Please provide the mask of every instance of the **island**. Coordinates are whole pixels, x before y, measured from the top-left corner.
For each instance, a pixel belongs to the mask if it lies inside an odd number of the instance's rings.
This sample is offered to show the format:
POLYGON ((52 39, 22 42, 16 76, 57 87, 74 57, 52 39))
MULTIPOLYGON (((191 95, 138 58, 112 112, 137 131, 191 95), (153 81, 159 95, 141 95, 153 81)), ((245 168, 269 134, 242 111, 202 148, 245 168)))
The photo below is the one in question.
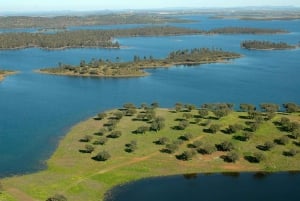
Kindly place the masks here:
POLYGON ((218 49, 199 48, 195 48, 190 50, 187 49, 174 51, 170 53, 167 58, 161 59, 156 59, 151 56, 147 57, 148 56, 141 57, 134 55, 133 61, 127 62, 117 62, 121 58, 116 58, 116 62, 100 59, 93 59, 88 63, 82 60, 78 66, 74 66, 60 63, 59 67, 51 68, 47 68, 38 70, 37 72, 49 74, 59 75, 76 76, 109 77, 135 77, 144 76, 148 74, 142 70, 148 68, 156 68, 169 67, 177 65, 194 65, 221 62, 241 57, 241 55, 236 53, 225 51, 218 49))
POLYGON ((279 29, 254 28, 244 27, 226 27, 209 30, 202 30, 185 28, 173 26, 146 26, 142 27, 125 29, 97 30, 87 30, 65 31, 60 31, 52 33, 27 33, 29 32, 6 33, 0 34, 0 49, 12 49, 35 48, 40 48, 50 50, 72 48, 120 48, 120 45, 116 39, 116 38, 121 37, 162 36, 189 35, 197 35, 234 34, 272 34, 287 33, 287 31, 279 29))
POLYGON ((262 41, 252 40, 250 41, 244 41, 241 43, 241 47, 246 49, 253 50, 277 50, 294 49, 298 47, 294 45, 290 45, 284 42, 280 42, 278 43, 267 41, 262 41))
POLYGON ((96 201, 104 199, 108 190, 115 186, 143 178, 181 174, 196 173, 264 171, 270 172, 299 170, 300 151, 300 106, 295 103, 285 103, 282 107, 273 103, 263 103, 258 106, 246 103, 240 104, 238 109, 229 103, 209 103, 203 104, 199 107, 189 103, 177 103, 171 108, 160 108, 156 101, 148 105, 144 103, 139 106, 127 102, 121 108, 108 111, 102 111, 93 117, 71 128, 69 132, 60 142, 54 154, 47 162, 48 169, 31 174, 6 178, 1 180, 0 198, 8 201, 23 200, 29 201, 38 200, 49 200, 96 201))
POLYGON ((0 82, 3 81, 6 76, 12 75, 17 73, 17 72, 9 70, 1 70, 0 68, 0 82))

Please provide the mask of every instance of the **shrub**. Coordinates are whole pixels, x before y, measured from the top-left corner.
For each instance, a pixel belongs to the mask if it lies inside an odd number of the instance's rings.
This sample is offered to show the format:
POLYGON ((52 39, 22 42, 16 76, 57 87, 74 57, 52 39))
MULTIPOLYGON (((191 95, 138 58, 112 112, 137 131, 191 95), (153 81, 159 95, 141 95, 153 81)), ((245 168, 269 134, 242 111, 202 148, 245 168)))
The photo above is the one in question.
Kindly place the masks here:
POLYGON ((94 158, 95 160, 100 161, 104 161, 108 160, 111 156, 110 155, 107 151, 102 151, 98 153, 94 158))
POLYGON ((178 126, 176 127, 180 130, 183 130, 187 128, 189 126, 189 122, 187 120, 184 120, 180 121, 178 126))
POLYGON ((124 146, 126 146, 125 151, 129 153, 134 152, 137 148, 137 142, 134 140, 129 143, 124 146))
POLYGON ((196 148, 200 148, 200 145, 201 147, 203 143, 201 141, 197 140, 193 142, 193 146, 196 148))
POLYGON ((241 124, 232 124, 234 125, 229 125, 228 129, 227 129, 229 133, 235 133, 243 129, 245 127, 241 124))
POLYGON ((166 151, 169 153, 173 153, 179 148, 178 145, 173 143, 174 144, 167 144, 166 147, 166 151))
POLYGON ((275 145, 273 142, 269 141, 268 141, 264 143, 264 146, 265 150, 269 150, 273 148, 275 145))
POLYGON ((104 119, 107 115, 107 114, 103 112, 98 114, 97 113, 97 118, 100 120, 104 119))
POLYGON ((211 133, 215 133, 214 134, 220 130, 221 126, 218 124, 211 124, 210 128, 209 126, 209 130, 211 133))
POLYGON ((260 152, 255 152, 253 155, 255 162, 260 163, 260 162, 265 160, 266 158, 264 154, 260 152))
POLYGON ((147 126, 141 126, 137 128, 135 132, 139 134, 144 134, 151 129, 147 126))

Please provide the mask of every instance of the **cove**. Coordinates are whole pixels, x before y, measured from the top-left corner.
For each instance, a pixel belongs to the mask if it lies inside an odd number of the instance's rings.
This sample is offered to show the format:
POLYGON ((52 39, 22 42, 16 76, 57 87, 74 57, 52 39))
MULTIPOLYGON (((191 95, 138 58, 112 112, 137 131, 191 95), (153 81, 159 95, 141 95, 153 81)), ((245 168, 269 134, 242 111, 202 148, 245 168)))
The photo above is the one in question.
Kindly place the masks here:
POLYGON ((196 174, 145 179, 134 182, 117 187, 107 193, 105 201, 141 201, 169 201, 182 200, 197 201, 201 200, 212 201, 229 200, 236 201, 240 200, 247 201, 257 201, 262 200, 283 201, 281 200, 297 201, 299 198, 298 194, 300 182, 300 174, 291 172, 275 173, 264 173, 260 172, 256 173, 230 173, 196 174))

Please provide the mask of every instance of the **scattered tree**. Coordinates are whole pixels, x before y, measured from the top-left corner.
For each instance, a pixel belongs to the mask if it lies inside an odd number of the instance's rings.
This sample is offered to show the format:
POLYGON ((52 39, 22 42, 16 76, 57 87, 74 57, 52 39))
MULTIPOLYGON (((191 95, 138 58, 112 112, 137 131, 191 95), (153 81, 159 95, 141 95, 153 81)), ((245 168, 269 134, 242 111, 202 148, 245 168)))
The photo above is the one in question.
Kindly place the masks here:
POLYGON ((235 148, 234 147, 232 143, 228 141, 225 141, 217 145, 218 150, 223 151, 231 151, 235 148))
POLYGON ((108 160, 111 156, 108 152, 104 150, 104 151, 99 152, 94 158, 95 160, 100 161, 104 161, 108 160))
POLYGON ((236 151, 232 151, 228 153, 225 159, 226 159, 226 161, 235 163, 238 159, 239 161, 239 155, 236 151))
POLYGON ((114 131, 110 133, 107 137, 112 138, 119 138, 122 134, 122 132, 120 131, 114 131))
POLYGON ((55 195, 46 199, 46 201, 67 201, 67 199, 64 195, 58 194, 55 195))

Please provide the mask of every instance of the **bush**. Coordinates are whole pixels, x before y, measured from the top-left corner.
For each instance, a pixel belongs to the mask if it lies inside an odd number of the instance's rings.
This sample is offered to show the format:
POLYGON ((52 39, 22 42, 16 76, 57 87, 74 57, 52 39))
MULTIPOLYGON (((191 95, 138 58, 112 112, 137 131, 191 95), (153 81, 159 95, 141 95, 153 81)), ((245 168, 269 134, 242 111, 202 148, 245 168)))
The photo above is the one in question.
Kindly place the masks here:
POLYGON ((104 161, 108 160, 111 156, 110 155, 107 151, 102 151, 98 153, 93 159, 99 161, 104 161))
POLYGON ((180 140, 181 139, 185 141, 191 140, 193 137, 194 136, 190 133, 187 133, 182 136, 180 136, 180 140))
POLYGON ((173 153, 179 148, 178 145, 173 143, 174 144, 167 144, 166 147, 166 152, 171 153, 173 153))
POLYGON ((197 140, 193 142, 193 146, 196 148, 200 148, 200 145, 201 147, 203 143, 201 141, 197 140))
POLYGON ((102 128, 96 133, 94 134, 100 136, 101 136, 105 134, 107 132, 106 128, 102 128))
POLYGON ((229 133, 235 133, 243 129, 245 127, 241 124, 232 124, 234 125, 229 125, 228 129, 227 129, 229 133))
POLYGON ((46 199, 46 201, 67 201, 67 198, 64 196, 60 194, 57 194, 53 196, 46 199))
POLYGON ((273 148, 275 145, 273 142, 269 141, 268 141, 264 143, 265 150, 269 150, 273 148))
POLYGON ((220 130, 221 126, 218 124, 211 124, 210 128, 209 126, 209 130, 211 133, 215 133, 214 134, 220 130))
POLYGON ((297 150, 292 148, 292 149, 289 150, 289 151, 282 153, 286 156, 288 156, 292 157, 296 155, 297 155, 298 151, 297 150))
POLYGON ((97 113, 97 118, 100 120, 104 119, 107 115, 107 114, 103 112, 98 114, 97 113))
POLYGON ((151 129, 147 126, 141 126, 137 128, 135 132, 139 134, 144 134, 151 129))
POLYGON ((186 120, 182 120, 181 122, 180 120, 178 127, 177 125, 178 130, 182 130, 186 129, 189 125, 189 122, 186 120))
POLYGON ((253 154, 254 160, 255 162, 260 163, 260 162, 265 160, 266 159, 264 154, 260 152, 256 152, 253 154))

